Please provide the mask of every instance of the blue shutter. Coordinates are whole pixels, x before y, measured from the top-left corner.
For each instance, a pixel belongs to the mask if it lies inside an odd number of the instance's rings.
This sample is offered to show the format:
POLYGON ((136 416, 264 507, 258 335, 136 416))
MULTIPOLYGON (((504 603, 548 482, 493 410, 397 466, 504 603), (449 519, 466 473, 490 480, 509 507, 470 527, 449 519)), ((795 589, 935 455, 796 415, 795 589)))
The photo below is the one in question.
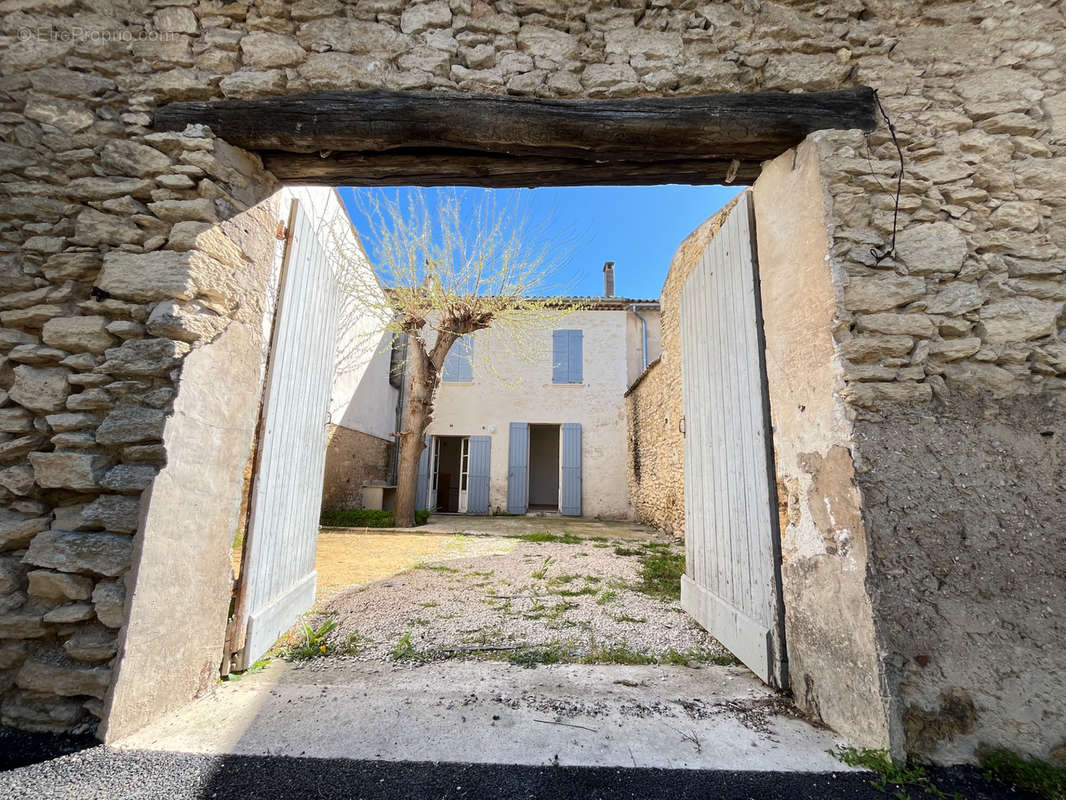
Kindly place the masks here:
POLYGON ((553 359, 552 384, 565 384, 569 382, 569 360, 568 356, 569 332, 565 330, 554 330, 553 335, 553 359))
POLYGON ((553 335, 553 367, 552 380, 553 384, 579 384, 583 382, 583 357, 582 330, 554 330, 553 335))
POLYGON ((562 488, 561 509, 562 515, 573 516, 582 516, 582 478, 581 455, 581 425, 577 423, 563 423, 562 428, 562 488))
POLYGON ((454 344, 460 345, 459 381, 464 382, 473 382, 473 341, 472 337, 468 335, 463 337, 454 344))
POLYGON ((427 508, 428 481, 430 448, 429 444, 430 440, 427 435, 424 440, 426 445, 423 449, 419 461, 417 486, 416 490, 415 507, 416 510, 423 510, 427 508))
POLYGON ((515 423, 510 423, 509 439, 507 512, 513 514, 526 514, 528 504, 529 427, 527 423, 515 423))
POLYGON ((468 485, 467 514, 487 514, 489 503, 490 458, 491 442, 491 436, 471 436, 469 440, 468 485))
POLYGON ((469 336, 459 337, 454 341, 446 357, 443 369, 442 379, 446 382, 472 382, 473 378, 472 368, 473 346, 473 339, 469 336))
POLYGON ((568 382, 574 384, 581 384, 583 381, 583 343, 581 330, 569 330, 568 365, 568 382))

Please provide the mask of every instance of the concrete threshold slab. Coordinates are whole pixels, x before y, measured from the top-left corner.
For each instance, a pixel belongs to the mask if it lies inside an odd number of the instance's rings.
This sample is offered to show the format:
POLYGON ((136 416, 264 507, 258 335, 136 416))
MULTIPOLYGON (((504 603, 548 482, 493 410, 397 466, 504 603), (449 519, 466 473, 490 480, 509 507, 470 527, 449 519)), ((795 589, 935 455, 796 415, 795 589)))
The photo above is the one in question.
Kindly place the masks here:
POLYGON ((336 660, 299 666, 276 662, 261 673, 219 686, 216 691, 114 745, 123 749, 199 753, 469 763, 826 772, 848 769, 826 752, 841 740, 793 715, 790 706, 742 668, 593 665, 551 665, 530 669, 497 663, 452 661, 414 666, 336 660))

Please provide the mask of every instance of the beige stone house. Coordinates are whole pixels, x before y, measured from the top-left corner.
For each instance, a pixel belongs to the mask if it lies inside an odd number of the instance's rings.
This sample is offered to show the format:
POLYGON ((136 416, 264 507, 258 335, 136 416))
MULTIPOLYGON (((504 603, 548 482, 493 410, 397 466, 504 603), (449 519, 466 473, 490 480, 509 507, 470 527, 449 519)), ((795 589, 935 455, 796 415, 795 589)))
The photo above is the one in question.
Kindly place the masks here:
POLYGON ((614 296, 614 263, 604 266, 605 285, 603 297, 578 299, 580 309, 547 323, 533 321, 524 331, 481 330, 456 342, 450 352, 437 395, 420 477, 420 507, 463 513, 544 513, 624 520, 633 516, 625 474, 626 444, 624 393, 650 359, 657 358, 660 344, 658 302, 614 296))
MULTIPOLYGON (((417 507, 447 513, 492 514, 555 514, 626 520, 633 515, 626 478, 626 435, 624 393, 649 362, 659 358, 660 332, 658 302, 614 296, 615 266, 610 261, 604 267, 604 296, 573 300, 579 310, 503 330, 491 328, 468 335, 453 345, 443 370, 420 467, 417 507)), ((330 430, 322 508, 391 505, 395 458, 391 430, 405 401, 408 375, 397 378, 395 366, 402 370, 402 339, 395 341, 391 373, 388 355, 381 349, 355 372, 339 373, 333 385, 333 407, 342 411, 330 430)))

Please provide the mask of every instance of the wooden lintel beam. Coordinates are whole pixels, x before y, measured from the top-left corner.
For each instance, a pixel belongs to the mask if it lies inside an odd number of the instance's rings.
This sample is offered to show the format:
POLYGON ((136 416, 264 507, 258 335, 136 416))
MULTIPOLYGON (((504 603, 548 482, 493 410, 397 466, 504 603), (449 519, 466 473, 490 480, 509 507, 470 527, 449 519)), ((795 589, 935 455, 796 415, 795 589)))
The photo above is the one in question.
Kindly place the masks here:
POLYGON ((756 162, 775 157, 817 129, 875 129, 875 93, 867 86, 834 91, 806 93, 744 93, 660 98, 560 100, 497 95, 384 91, 343 92, 329 91, 255 99, 172 103, 156 111, 154 128, 165 131, 180 131, 190 124, 207 124, 218 137, 246 149, 299 153, 338 152, 380 153, 400 148, 422 148, 485 154, 528 155, 599 162, 610 161, 649 162, 684 159, 756 162))
POLYGON ((411 151, 383 153, 335 153, 326 157, 277 151, 260 152, 265 165, 283 184, 393 186, 408 185, 437 186, 457 185, 496 188, 590 185, 648 185, 670 183, 703 184, 751 184, 759 174, 760 162, 737 162, 708 159, 591 162, 584 160, 468 153, 411 151))

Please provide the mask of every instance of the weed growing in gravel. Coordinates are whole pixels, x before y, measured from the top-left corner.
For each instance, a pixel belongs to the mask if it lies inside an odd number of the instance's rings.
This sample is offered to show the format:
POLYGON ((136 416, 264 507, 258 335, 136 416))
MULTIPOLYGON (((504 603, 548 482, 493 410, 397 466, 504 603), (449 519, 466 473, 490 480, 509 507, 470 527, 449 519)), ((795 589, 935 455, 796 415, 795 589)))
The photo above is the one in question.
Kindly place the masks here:
POLYGON ((647 617, 634 617, 623 613, 624 614, 617 615, 607 614, 608 617, 614 621, 622 623, 647 623, 647 617))
POLYGON ((465 576, 472 577, 488 578, 493 576, 495 574, 495 570, 488 570, 486 571, 470 571, 464 574, 465 576))
POLYGON ((624 546, 615 546, 614 551, 615 555, 626 557, 627 556, 639 556, 643 554, 643 550, 624 546))
POLYGON ((640 571, 640 582, 634 586, 635 589, 651 596, 666 600, 680 600, 680 579, 685 571, 685 553, 659 550, 651 550, 643 555, 640 571))
POLYGON ((282 654, 288 661, 301 661, 332 654, 336 649, 336 643, 329 639, 330 634, 338 627, 336 620, 330 617, 316 628, 312 628, 307 622, 303 622, 299 641, 282 654))
POLYGON ((370 643, 370 638, 357 631, 355 631, 347 636, 343 642, 338 644, 336 650, 337 654, 353 657, 362 653, 370 643))
POLYGON ((1046 800, 1066 800, 1066 768, 1056 767, 1044 761, 1031 757, 1027 759, 1004 749, 995 749, 981 755, 980 759, 986 779, 1031 792, 1046 800))
POLYGON ((418 659, 418 653, 411 640, 411 632, 408 631, 401 635, 391 650, 390 653, 391 658, 396 661, 412 661, 418 659))
POLYGON ((593 543, 593 547, 598 548, 607 548, 611 546, 608 542, 597 541, 593 543))
POLYGON ((561 534, 557 534, 547 531, 538 532, 520 535, 517 538, 523 541, 539 543, 578 544, 584 541, 581 537, 576 536, 566 532, 561 534))
POLYGON ((620 593, 616 589, 608 588, 602 591, 596 600, 597 604, 604 605, 614 602, 620 597, 620 593))
POLYGON ((886 750, 859 749, 842 746, 826 751, 848 766, 863 767, 872 771, 875 776, 871 784, 877 789, 887 795, 892 787, 894 797, 898 800, 910 800, 909 788, 921 790, 922 794, 938 798, 954 798, 954 800, 964 800, 961 794, 947 794, 933 783, 922 765, 910 761, 899 763, 893 761, 886 750))
POLYGON ((421 602, 417 605, 424 608, 431 608, 438 607, 439 603, 434 601, 427 602, 421 602))
POLYGON ((592 650, 582 658, 582 663, 590 664, 603 663, 634 665, 644 665, 657 663, 655 657, 631 649, 624 643, 607 647, 603 645, 592 650))
POLYGON ((699 648, 686 651, 678 651, 671 647, 667 652, 660 657, 659 663, 688 667, 694 664, 710 664, 718 666, 738 666, 742 663, 730 652, 715 652, 699 648))
POLYGON ((566 589, 553 592, 562 597, 574 597, 586 595, 595 595, 600 590, 596 586, 588 584, 578 589, 566 589))
POLYGON ((415 566, 415 568, 443 573, 459 573, 459 570, 442 565, 433 565, 424 563, 420 563, 415 566))
POLYGON ((545 559, 540 569, 533 572, 531 576, 535 579, 545 579, 549 566, 553 560, 551 556, 545 557, 545 559))
POLYGON ((570 660, 571 653, 568 647, 558 642, 551 642, 546 645, 540 646, 527 645, 519 648, 509 654, 508 661, 512 664, 531 668, 541 664, 554 664, 566 660, 570 660))

